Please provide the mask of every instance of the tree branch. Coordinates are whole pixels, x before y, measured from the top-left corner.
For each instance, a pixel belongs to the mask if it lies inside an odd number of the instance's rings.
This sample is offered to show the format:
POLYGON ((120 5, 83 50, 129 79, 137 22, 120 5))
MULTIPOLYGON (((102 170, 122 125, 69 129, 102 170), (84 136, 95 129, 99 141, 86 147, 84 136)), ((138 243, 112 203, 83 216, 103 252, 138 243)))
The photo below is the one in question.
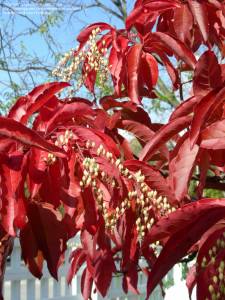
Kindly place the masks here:
POLYGON ((51 67, 43 66, 29 66, 17 69, 18 68, 12 68, 8 67, 4 68, 5 67, 0 66, 0 71, 4 71, 12 73, 20 73, 29 71, 33 70, 40 71, 50 72, 53 70, 49 68, 51 67))
POLYGON ((123 15, 122 17, 119 13, 118 13, 112 9, 108 7, 102 3, 98 0, 95 0, 96 6, 97 6, 109 13, 115 16, 119 19, 123 21, 124 21, 123 15))
MULTIPOLYGON (((11 86, 13 86, 13 82, 10 72, 8 68, 7 59, 6 61, 6 56, 3 45, 3 41, 2 32, 0 28, 0 48, 1 46, 0 50, 2 50, 3 56, 5 61, 6 67, 6 71, 8 75, 10 82, 11 86)), ((16 93, 14 89, 14 93, 16 97, 16 93)))

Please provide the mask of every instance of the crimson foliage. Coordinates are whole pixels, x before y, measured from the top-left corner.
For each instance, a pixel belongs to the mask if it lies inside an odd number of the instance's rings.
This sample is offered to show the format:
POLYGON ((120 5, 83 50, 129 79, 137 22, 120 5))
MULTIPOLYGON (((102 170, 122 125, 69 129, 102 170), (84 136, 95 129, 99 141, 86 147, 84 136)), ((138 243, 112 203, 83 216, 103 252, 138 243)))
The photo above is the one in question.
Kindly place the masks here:
POLYGON ((79 233, 81 244, 70 255, 71 266, 67 277, 68 283, 84 264, 81 286, 84 299, 89 299, 94 284, 98 292, 106 296, 113 274, 121 273, 123 290, 138 294, 138 271, 148 276, 147 298, 173 265, 189 254, 196 253, 196 266, 192 268, 187 280, 189 291, 197 284, 197 299, 225 299, 224 279, 225 265, 225 199, 204 198, 204 188, 214 188, 224 191, 225 142, 225 68, 218 58, 223 58, 225 29, 225 3, 216 0, 196 1, 177 1, 137 0, 126 21, 126 28, 118 30, 106 23, 91 24, 78 35, 79 48, 65 58, 55 73, 62 74, 67 81, 79 66, 82 71, 81 81, 93 94, 98 77, 102 81, 110 76, 114 90, 113 95, 107 95, 97 102, 77 97, 59 98, 56 94, 71 84, 64 82, 53 82, 38 86, 26 96, 19 98, 6 117, 0 117, 0 213, 1 217, 0 240, 0 288, 3 282, 6 259, 12 250, 13 240, 18 235, 22 249, 22 256, 31 273, 41 279, 44 259, 52 276, 57 279, 57 270, 63 262, 68 240, 79 233), (189 70, 193 76, 189 98, 184 101, 173 111, 167 125, 152 123, 141 102, 143 98, 156 98, 154 89, 159 76, 159 65, 164 66, 172 82, 174 89, 182 89, 181 72, 189 70), (143 148, 137 157, 120 131, 125 130, 133 134, 143 148), (196 184, 194 201, 189 192, 190 184, 194 180, 196 184), (195 52, 206 48, 197 61, 195 52), (145 266, 139 267, 140 258, 145 261, 145 266), (218 57, 212 49, 218 49, 218 57))

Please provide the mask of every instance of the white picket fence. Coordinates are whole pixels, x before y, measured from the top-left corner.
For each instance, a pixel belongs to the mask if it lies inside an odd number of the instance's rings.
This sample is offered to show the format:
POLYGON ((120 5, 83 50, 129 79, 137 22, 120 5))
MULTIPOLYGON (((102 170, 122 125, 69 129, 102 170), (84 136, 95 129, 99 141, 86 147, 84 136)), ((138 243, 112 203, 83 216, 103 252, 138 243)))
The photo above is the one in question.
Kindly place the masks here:
MULTIPOLYGON (((69 266, 68 257, 71 250, 66 253, 66 261, 59 271, 59 280, 58 282, 52 279, 49 274, 45 265, 42 279, 40 281, 34 278, 29 272, 21 259, 21 249, 18 241, 16 240, 13 252, 9 263, 6 270, 4 288, 4 300, 46 300, 50 299, 55 300, 83 300, 80 289, 81 272, 74 278, 71 286, 66 285, 66 276, 69 266)), ((103 298, 107 300, 140 300, 145 299, 146 291, 146 277, 144 274, 140 274, 139 283, 140 296, 129 293, 125 295, 121 287, 121 278, 115 277, 112 281, 108 296, 103 298)), ((150 299, 153 300, 163 300, 160 288, 156 288, 150 299)), ((99 294, 93 292, 92 299, 95 300, 99 300, 103 299, 99 294)))

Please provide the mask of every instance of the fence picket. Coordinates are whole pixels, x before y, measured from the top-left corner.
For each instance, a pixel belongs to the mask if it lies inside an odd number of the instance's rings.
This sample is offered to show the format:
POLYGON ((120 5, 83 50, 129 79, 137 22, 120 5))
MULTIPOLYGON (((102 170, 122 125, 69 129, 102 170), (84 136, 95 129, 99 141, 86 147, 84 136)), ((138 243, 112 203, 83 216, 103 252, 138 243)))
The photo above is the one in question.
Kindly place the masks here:
POLYGON ((48 278, 43 278, 43 280, 41 280, 41 299, 48 299, 49 295, 49 291, 48 278))
POLYGON ((61 283, 60 278, 58 282, 54 280, 53 285, 53 297, 56 298, 54 297, 58 298, 56 297, 61 296, 61 283))
POLYGON ((28 279, 27 282, 27 298, 25 299, 30 300, 35 300, 35 280, 32 279, 28 279))
MULTIPOLYGON (((7 265, 4 288, 4 292, 5 300, 49 300, 47 299, 56 300, 83 300, 80 287, 81 277, 84 268, 81 268, 77 275, 73 280, 71 286, 67 286, 66 281, 66 275, 69 265, 68 260, 70 249, 66 254, 66 258, 65 262, 59 271, 59 281, 52 280, 45 264, 43 270, 43 277, 39 283, 36 280, 28 270, 21 260, 21 249, 18 240, 16 240, 13 252, 10 261, 7 265)), ((140 295, 134 295, 130 292, 126 295, 123 293, 121 282, 121 277, 114 277, 105 300, 141 300, 145 299, 147 277, 143 274, 139 274, 139 287, 140 295)), ((158 287, 150 298, 152 300, 161 300, 162 298, 160 289, 158 287)), ((92 298, 95 300, 101 300, 103 299, 100 294, 95 293, 92 298)))
POLYGON ((20 292, 21 288, 20 281, 16 280, 12 282, 11 285, 11 300, 20 300, 20 292))

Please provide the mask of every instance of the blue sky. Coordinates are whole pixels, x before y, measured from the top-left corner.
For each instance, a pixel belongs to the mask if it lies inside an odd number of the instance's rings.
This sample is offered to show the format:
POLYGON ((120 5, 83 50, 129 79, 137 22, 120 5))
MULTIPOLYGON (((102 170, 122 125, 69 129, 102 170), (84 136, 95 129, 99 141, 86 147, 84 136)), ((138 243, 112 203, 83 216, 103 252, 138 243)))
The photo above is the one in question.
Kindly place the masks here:
MULTIPOLYGON (((69 5, 64 8, 66 12, 66 20, 58 22, 57 26, 52 26, 51 31, 54 35, 55 39, 59 42, 63 50, 65 51, 69 49, 75 45, 75 41, 76 37, 82 28, 92 23, 97 22, 108 22, 112 25, 115 25, 119 27, 123 26, 122 22, 121 22, 116 18, 111 16, 101 9, 99 8, 94 8, 83 10, 82 12, 76 13, 75 17, 73 18, 73 22, 68 23, 68 19, 70 12, 70 7, 69 5)), ((26 15, 36 23, 40 23, 40 19, 42 14, 42 10, 35 6, 31 7, 25 1, 23 6, 17 6, 16 1, 6 2, 10 4, 14 9, 26 15)), ((23 36, 20 40, 28 47, 31 52, 40 52, 45 54, 45 46, 43 42, 43 37, 41 33, 39 35, 35 34, 25 38, 23 36)), ((18 16, 16 19, 14 35, 16 35, 30 26, 26 19, 18 16)), ((0 16, 0 23, 3 27, 9 16, 6 11, 0 16)), ((110 0, 103 1, 106 6, 113 8, 112 4, 110 0)), ((130 10, 134 1, 131 0, 129 6, 130 10)), ((65 1, 56 1, 62 3, 65 1)), ((50 7, 48 4, 46 8, 50 7)), ((88 2, 87 0, 82 2, 88 2)))

